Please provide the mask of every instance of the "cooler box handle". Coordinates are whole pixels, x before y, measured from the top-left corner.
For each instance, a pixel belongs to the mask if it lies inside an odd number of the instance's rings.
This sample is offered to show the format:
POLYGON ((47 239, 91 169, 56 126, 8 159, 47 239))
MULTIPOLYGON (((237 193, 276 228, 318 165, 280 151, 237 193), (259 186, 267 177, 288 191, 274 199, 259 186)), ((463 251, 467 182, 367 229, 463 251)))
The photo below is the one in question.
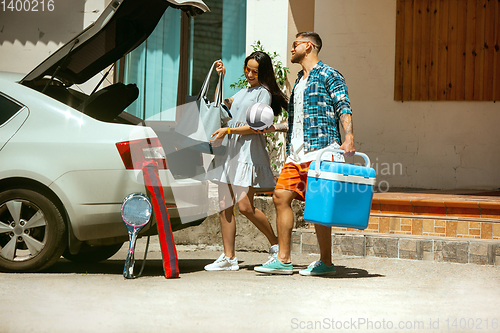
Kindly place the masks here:
MULTIPOLYGON (((317 176, 321 175, 320 174, 320 164, 322 155, 326 152, 332 152, 337 153, 344 154, 344 150, 329 148, 330 149, 326 149, 319 154, 316 159, 315 170, 317 176)), ((369 169, 371 164, 369 158, 366 154, 359 152, 355 152, 354 155, 361 156, 365 161, 365 166, 369 169)))

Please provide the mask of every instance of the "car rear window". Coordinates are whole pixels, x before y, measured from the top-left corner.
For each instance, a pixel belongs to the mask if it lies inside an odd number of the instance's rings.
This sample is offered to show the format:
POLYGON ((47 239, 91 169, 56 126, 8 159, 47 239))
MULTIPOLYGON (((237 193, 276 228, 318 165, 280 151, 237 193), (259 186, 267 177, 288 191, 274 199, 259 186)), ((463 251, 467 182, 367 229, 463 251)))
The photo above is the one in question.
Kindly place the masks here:
POLYGON ((6 122, 19 111, 22 107, 22 106, 5 97, 1 95, 0 96, 0 125, 2 125, 6 122))

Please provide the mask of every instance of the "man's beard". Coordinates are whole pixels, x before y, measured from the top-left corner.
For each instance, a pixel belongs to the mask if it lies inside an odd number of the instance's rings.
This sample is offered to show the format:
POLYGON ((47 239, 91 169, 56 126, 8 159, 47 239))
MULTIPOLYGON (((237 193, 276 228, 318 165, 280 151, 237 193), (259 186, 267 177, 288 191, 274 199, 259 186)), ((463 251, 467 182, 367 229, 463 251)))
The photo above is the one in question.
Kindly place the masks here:
POLYGON ((306 54, 302 54, 296 53, 292 56, 291 61, 291 63, 300 63, 303 59, 305 55, 306 54))

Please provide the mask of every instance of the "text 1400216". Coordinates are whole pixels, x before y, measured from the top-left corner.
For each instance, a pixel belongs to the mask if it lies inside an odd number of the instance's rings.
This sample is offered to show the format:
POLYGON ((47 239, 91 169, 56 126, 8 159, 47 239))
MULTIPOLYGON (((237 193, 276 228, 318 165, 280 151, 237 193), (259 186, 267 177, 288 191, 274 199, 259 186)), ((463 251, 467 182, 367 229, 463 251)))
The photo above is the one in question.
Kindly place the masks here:
POLYGON ((55 7, 54 0, 3 0, 0 2, 2 11, 6 12, 10 11, 11 12, 35 12, 54 11, 55 7))

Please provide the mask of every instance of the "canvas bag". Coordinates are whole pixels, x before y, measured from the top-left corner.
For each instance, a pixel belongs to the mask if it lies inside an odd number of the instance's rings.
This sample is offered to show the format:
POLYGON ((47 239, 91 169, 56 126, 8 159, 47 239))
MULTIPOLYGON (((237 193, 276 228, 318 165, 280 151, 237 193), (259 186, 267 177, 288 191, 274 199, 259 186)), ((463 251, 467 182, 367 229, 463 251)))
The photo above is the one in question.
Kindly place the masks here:
POLYGON ((216 155, 223 155, 226 150, 228 142, 228 135, 225 136, 222 142, 218 142, 214 145, 210 145, 211 136, 216 130, 227 123, 231 118, 230 112, 223 103, 224 97, 224 84, 223 75, 219 75, 218 84, 216 91, 214 102, 210 102, 207 97, 211 75, 215 67, 216 62, 214 62, 211 67, 207 75, 195 102, 188 103, 179 121, 176 126, 176 132, 185 136, 189 146, 193 146, 201 151, 205 153, 216 155))

